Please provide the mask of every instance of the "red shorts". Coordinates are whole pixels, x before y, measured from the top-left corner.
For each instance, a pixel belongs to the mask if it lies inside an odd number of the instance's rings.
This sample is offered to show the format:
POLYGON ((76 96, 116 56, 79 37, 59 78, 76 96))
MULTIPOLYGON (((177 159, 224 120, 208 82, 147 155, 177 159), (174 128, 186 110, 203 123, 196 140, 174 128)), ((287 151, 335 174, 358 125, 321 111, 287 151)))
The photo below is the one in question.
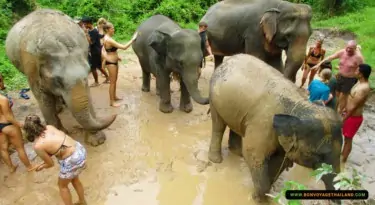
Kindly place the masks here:
POLYGON ((349 138, 353 138, 356 133, 360 127, 363 121, 363 116, 350 116, 344 121, 343 126, 342 128, 344 137, 349 138))

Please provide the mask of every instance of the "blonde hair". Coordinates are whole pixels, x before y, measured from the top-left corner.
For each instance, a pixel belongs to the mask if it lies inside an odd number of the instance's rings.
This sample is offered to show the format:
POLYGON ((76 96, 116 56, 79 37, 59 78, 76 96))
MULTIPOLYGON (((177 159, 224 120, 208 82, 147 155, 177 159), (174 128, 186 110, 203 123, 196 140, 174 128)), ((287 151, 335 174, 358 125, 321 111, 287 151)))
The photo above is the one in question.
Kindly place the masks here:
POLYGON ((332 76, 332 73, 330 69, 323 69, 320 74, 320 76, 322 80, 322 82, 327 83, 328 83, 332 76))
POLYGON ((97 25, 104 24, 108 23, 106 22, 108 21, 104 18, 99 18, 97 22, 97 25))
POLYGON ((109 22, 107 22, 103 25, 103 29, 105 33, 107 33, 109 29, 114 28, 113 24, 109 22))

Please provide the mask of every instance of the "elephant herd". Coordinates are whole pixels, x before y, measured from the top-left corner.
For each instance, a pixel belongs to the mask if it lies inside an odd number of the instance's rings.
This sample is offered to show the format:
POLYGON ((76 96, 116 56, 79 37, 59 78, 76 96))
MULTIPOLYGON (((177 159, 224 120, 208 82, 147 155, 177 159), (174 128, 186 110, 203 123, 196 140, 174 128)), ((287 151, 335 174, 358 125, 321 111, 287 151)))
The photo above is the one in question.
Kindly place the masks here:
MULTIPOLYGON (((180 77, 181 96, 180 109, 188 113, 193 109, 190 98, 202 105, 210 104, 212 124, 212 135, 209 150, 209 159, 217 164, 222 161, 221 150, 223 134, 227 126, 230 128, 229 147, 232 152, 243 157, 249 166, 254 186, 253 198, 260 203, 266 199, 266 194, 283 170, 296 163, 314 169, 325 163, 333 165, 335 171, 340 172, 340 154, 342 142, 341 131, 341 119, 333 110, 310 103, 305 95, 300 93, 294 82, 304 57, 307 43, 312 31, 310 24, 312 13, 310 6, 277 0, 225 0, 212 5, 201 20, 208 24, 207 35, 215 60, 215 70, 210 81, 209 98, 202 97, 198 89, 199 66, 203 56, 200 46, 200 38, 197 31, 182 28, 168 17, 161 15, 154 15, 142 23, 137 29, 138 35, 136 41, 132 45, 141 65, 143 78, 142 92, 150 92, 150 74, 155 75, 157 93, 160 97, 159 110, 165 113, 172 112, 170 89, 170 73, 177 73, 180 77), (281 58, 283 49, 286 53, 285 69, 281 58), (223 62, 224 56, 232 56, 228 60, 223 62)), ((104 143, 106 136, 102 130, 114 123, 116 115, 100 118, 95 115, 87 79, 90 68, 87 59, 89 45, 82 30, 70 17, 59 11, 48 9, 40 9, 29 14, 15 24, 9 32, 6 41, 6 51, 7 55, 16 68, 26 75, 31 89, 38 102, 46 123, 65 131, 58 116, 65 104, 77 121, 86 131, 86 142, 94 146, 104 143)), ((333 190, 333 175, 325 175, 323 179, 326 189, 333 190)))

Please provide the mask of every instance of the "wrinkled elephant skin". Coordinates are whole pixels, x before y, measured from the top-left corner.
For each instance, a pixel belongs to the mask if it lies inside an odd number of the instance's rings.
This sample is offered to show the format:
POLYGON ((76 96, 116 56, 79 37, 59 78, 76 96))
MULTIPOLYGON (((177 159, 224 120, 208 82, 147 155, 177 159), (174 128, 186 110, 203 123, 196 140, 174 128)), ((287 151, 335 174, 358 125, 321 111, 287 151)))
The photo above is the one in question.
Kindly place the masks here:
POLYGON ((82 29, 68 16, 59 11, 47 9, 39 9, 29 14, 16 23, 9 31, 5 42, 7 55, 11 61, 18 70, 26 75, 31 89, 34 95, 37 100, 42 113, 47 124, 53 125, 59 129, 66 131, 58 117, 58 115, 65 105, 69 109, 79 124, 83 127, 87 134, 86 139, 91 145, 96 146, 104 143, 106 136, 102 130, 106 128, 112 124, 116 118, 116 114, 105 118, 97 118, 94 111, 87 79, 89 71, 89 65, 87 60, 88 52, 88 42, 82 29))
MULTIPOLYGON (((281 73, 256 57, 246 54, 237 54, 222 63, 214 72, 211 79, 209 92, 212 123, 212 136, 209 149, 209 159, 216 163, 222 162, 221 147, 222 138, 226 127, 230 127, 229 148, 238 155, 242 155, 249 166, 254 186, 253 198, 260 203, 266 199, 265 194, 269 192, 271 187, 285 168, 291 167, 293 163, 316 170, 322 163, 331 164, 336 172, 340 172, 340 155, 342 143, 341 129, 342 123, 340 116, 332 109, 314 104, 309 102, 306 94, 301 94, 295 84, 283 77, 281 73)), ((327 189, 333 189, 333 176, 325 176, 323 180, 327 189)))
POLYGON ((204 105, 208 105, 208 98, 202 97, 198 89, 199 69, 203 56, 200 46, 200 37, 197 31, 182 28, 176 23, 167 17, 162 15, 154 15, 142 23, 137 30, 139 35, 136 40, 132 45, 133 49, 138 57, 142 69, 143 79, 142 91, 146 92, 150 92, 150 73, 156 77, 156 92, 160 97, 159 110, 164 113, 170 113, 174 110, 171 104, 170 85, 170 74, 173 73, 181 76, 180 83, 181 92, 180 109, 188 113, 193 109, 190 99, 190 95, 197 103, 204 105))
POLYGON ((208 24, 207 34, 210 45, 215 58, 215 68, 222 63, 224 56, 228 56, 240 53, 244 53, 253 55, 259 58, 283 73, 285 77, 294 82, 298 70, 304 60, 307 42, 312 32, 311 26, 312 10, 309 5, 292 3, 287 1, 275 0, 229 0, 219 2, 211 6, 201 20, 208 24), (287 59, 285 63, 285 69, 282 60, 282 50, 285 50, 287 59))

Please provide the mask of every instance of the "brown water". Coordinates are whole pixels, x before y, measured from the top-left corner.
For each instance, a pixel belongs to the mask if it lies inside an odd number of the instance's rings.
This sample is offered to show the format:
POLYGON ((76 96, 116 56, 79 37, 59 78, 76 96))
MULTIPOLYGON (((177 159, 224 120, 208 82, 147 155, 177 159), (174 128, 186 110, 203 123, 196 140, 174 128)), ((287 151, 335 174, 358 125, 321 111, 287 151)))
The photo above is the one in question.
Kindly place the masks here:
MULTIPOLYGON (((108 98, 108 85, 104 84, 91 90, 96 110, 99 115, 114 113, 118 114, 116 121, 106 130, 107 140, 103 145, 96 147, 85 145, 88 151, 87 168, 80 177, 84 186, 88 205, 117 205, 121 204, 132 205, 212 205, 256 204, 251 200, 252 184, 249 171, 243 159, 228 152, 227 146, 228 132, 225 133, 223 150, 224 160, 222 164, 212 164, 207 161, 207 153, 211 132, 211 125, 210 116, 206 114, 208 107, 199 105, 194 102, 194 110, 188 114, 179 110, 179 87, 176 82, 172 82, 172 103, 175 108, 174 112, 170 114, 161 113, 158 109, 158 98, 155 94, 155 81, 151 80, 151 93, 141 93, 141 71, 138 62, 133 53, 127 52, 124 58, 128 61, 126 65, 122 65, 119 72, 118 89, 119 96, 123 97, 124 105, 119 108, 110 108, 108 98)), ((26 174, 22 163, 15 174, 9 175, 4 165, 0 163, 0 205, 22 204, 33 205, 62 204, 57 185, 58 163, 53 168, 39 172, 26 174)), ((284 172, 272 188, 278 191, 285 180, 294 180, 309 186, 314 189, 323 188, 322 183, 317 183, 309 176, 310 170, 296 165, 288 172, 284 172)), ((16 105, 22 104, 15 112, 20 121, 29 112, 40 113, 33 97, 26 101, 16 99, 16 105)), ((72 119, 68 112, 63 112, 64 125, 78 141, 83 142, 82 131, 72 119)), ((208 92, 208 80, 212 72, 213 63, 209 62, 200 79, 200 89, 205 96, 208 92)), ((28 144, 28 152, 30 157, 35 158, 34 163, 40 162, 28 144)), ((18 157, 12 154, 13 161, 18 161, 18 157)), ((72 191, 74 202, 77 195, 72 191)))

